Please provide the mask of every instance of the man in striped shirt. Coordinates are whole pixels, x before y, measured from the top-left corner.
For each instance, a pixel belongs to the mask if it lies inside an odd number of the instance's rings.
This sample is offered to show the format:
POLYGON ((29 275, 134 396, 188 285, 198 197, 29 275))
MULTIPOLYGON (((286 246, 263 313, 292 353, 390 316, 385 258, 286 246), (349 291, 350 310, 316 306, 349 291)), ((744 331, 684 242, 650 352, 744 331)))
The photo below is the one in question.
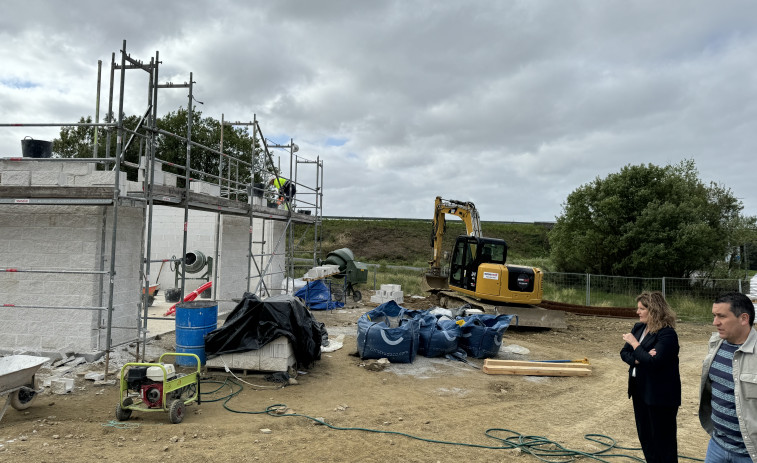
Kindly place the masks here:
POLYGON ((717 329, 710 340, 708 354, 704 361, 700 389, 699 417, 703 427, 711 436, 705 460, 706 463, 726 462, 731 463, 746 463, 757 462, 757 332, 753 327, 755 315, 754 305, 750 299, 741 293, 731 292, 718 297, 712 306, 713 324, 717 329))

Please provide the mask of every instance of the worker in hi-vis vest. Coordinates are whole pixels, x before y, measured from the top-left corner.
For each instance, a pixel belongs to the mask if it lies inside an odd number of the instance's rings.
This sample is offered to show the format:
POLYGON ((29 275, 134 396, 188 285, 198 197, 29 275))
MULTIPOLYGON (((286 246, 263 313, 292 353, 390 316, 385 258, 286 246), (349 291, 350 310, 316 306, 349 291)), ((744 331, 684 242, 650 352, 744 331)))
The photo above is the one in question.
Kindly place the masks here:
POLYGON ((296 188, 295 183, 283 177, 274 177, 269 181, 269 185, 273 185, 278 190, 279 194, 277 204, 281 205, 282 203, 286 201, 285 207, 288 211, 288 206, 292 201, 296 192, 296 188))

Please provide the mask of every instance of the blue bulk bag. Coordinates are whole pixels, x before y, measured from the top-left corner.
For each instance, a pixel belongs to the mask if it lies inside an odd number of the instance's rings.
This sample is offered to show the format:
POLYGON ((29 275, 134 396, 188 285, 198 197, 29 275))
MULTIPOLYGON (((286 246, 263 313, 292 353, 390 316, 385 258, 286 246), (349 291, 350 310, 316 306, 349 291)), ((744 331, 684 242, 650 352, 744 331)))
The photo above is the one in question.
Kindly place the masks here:
POLYGON ((459 347, 463 349, 470 357, 477 358, 490 358, 496 356, 501 346, 503 334, 509 326, 514 315, 504 315, 476 314, 469 316, 455 318, 466 322, 461 326, 462 333, 458 343, 459 347))
POLYGON ((309 282, 295 293, 295 296, 301 298, 309 309, 314 310, 332 310, 336 308, 344 307, 344 303, 340 302, 332 301, 330 288, 325 284, 323 280, 314 280, 309 282))
POLYGON ((458 340, 462 333, 461 327, 453 320, 443 316, 431 314, 429 311, 409 311, 406 312, 421 321, 419 334, 420 342, 418 350, 418 354, 429 358, 443 356, 449 353, 454 352, 458 349, 458 340))
POLYGON ((419 341, 420 320, 407 314, 407 310, 398 305, 395 301, 389 301, 362 315, 358 320, 357 348, 361 359, 376 359, 385 358, 394 363, 412 363, 418 351, 419 341))

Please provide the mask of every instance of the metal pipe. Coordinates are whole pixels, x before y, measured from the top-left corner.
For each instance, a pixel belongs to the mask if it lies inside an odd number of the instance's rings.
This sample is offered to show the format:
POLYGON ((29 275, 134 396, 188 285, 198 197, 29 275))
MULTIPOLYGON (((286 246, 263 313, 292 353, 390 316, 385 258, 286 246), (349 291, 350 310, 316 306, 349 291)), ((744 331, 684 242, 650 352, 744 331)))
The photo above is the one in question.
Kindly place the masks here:
MULTIPOLYGON (((115 72, 115 51, 112 55, 110 75, 109 103, 108 109, 108 113, 105 120, 109 123, 113 121, 113 100, 115 72)), ((106 152, 105 157, 108 158, 110 157, 111 134, 111 130, 106 131, 106 152)))
MULTIPOLYGON (((189 206, 190 178, 190 173, 191 149, 192 145, 189 141, 191 140, 191 135, 193 112, 193 96, 192 94, 193 74, 190 72, 188 101, 187 114, 187 137, 185 167, 185 178, 184 217, 183 240, 182 256, 185 256, 187 251, 187 241, 189 206)), ((186 262, 182 259, 182 270, 181 275, 182 279, 181 286, 180 300, 183 300, 185 292, 186 262)))
MULTIPOLYGON (((95 123, 99 123, 100 98, 101 86, 101 82, 102 60, 98 60, 97 82, 96 89, 96 98, 95 119, 95 123)), ((94 132, 93 143, 94 141, 93 157, 96 158, 98 157, 98 138, 99 130, 96 128, 94 132)))
POLYGON ((111 336, 112 332, 111 328, 113 315, 114 284, 117 237, 118 211, 118 199, 120 192, 119 188, 120 178, 120 162, 122 145, 123 129, 123 110, 125 79, 125 69, 122 67, 125 62, 126 44, 126 40, 123 40, 123 47, 121 51, 121 60, 122 66, 120 80, 120 87, 118 119, 118 128, 116 146, 116 161, 114 185, 113 210, 113 215, 110 268, 109 294, 108 303, 108 318, 106 336, 106 345, 105 376, 109 375, 109 356, 111 348, 111 336))
MULTIPOLYGON (((212 297, 214 300, 217 298, 218 278, 219 248, 220 235, 221 213, 219 210, 216 215, 215 226, 214 249, 214 260, 215 264, 213 267, 213 276, 212 297)), ((223 187, 221 177, 223 174, 223 156, 219 156, 219 180, 218 178, 219 192, 220 196, 223 197, 222 190, 223 187)), ((224 124, 224 114, 222 113, 221 118, 219 151, 223 152, 224 136, 225 125, 224 124)))

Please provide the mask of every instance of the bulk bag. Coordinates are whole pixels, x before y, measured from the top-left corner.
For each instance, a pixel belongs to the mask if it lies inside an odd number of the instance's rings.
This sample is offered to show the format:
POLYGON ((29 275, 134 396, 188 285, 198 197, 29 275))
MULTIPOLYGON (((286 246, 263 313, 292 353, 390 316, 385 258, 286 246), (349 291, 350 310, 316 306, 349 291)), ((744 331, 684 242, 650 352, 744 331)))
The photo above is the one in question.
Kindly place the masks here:
POLYGON ((418 354, 429 358, 443 356, 449 353, 454 352, 458 349, 458 340, 462 332, 460 325, 450 318, 442 315, 435 315, 427 311, 408 311, 407 313, 420 320, 419 345, 418 354))
POLYGON ((361 359, 376 359, 385 358, 394 363, 412 363, 418 351, 419 341, 420 320, 407 314, 407 310, 391 300, 362 315, 358 320, 357 347, 361 359))
POLYGON ((501 346, 503 334, 509 326, 514 315, 504 315, 477 314, 464 317, 458 317, 455 319, 465 321, 461 328, 462 332, 458 344, 470 357, 477 358, 490 358, 496 356, 501 346))

